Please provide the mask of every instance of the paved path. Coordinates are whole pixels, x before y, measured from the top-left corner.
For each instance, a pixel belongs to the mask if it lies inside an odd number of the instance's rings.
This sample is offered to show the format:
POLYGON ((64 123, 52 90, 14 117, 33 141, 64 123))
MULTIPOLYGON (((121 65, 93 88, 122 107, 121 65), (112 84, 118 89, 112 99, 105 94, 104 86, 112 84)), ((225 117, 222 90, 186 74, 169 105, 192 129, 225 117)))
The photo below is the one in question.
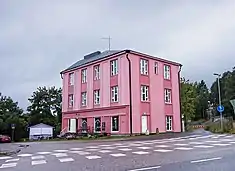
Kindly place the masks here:
POLYGON ((27 170, 31 171, 52 170, 62 171, 67 170, 71 171, 75 170, 84 171, 117 171, 136 171, 147 170, 172 171, 185 170, 196 171, 200 167, 204 170, 210 171, 211 170, 216 171, 224 165, 228 165, 226 171, 233 171, 234 163, 229 163, 231 157, 234 158, 235 146, 235 136, 231 135, 213 135, 195 135, 184 137, 174 138, 159 140, 137 141, 105 142, 101 143, 71 143, 67 142, 39 143, 33 143, 30 147, 23 150, 17 155, 9 157, 0 157, 0 170, 7 170, 16 171, 27 170), (221 164, 221 166, 214 167, 211 163, 221 164))

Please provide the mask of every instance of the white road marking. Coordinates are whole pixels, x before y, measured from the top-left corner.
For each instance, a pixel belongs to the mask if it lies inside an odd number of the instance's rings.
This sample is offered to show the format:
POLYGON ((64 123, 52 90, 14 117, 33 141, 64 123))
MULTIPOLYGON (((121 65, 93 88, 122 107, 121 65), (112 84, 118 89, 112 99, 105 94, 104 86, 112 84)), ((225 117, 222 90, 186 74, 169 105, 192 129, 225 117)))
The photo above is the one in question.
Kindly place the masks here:
POLYGON ((98 151, 100 149, 88 149, 85 151, 98 151))
POLYGON ((113 145, 109 145, 105 144, 104 145, 100 145, 98 146, 105 147, 109 147, 113 145))
POLYGON ((111 149, 115 149, 115 147, 104 147, 101 149, 107 149, 107 150, 111 149))
POLYGON ((70 148, 70 150, 81 150, 83 148, 70 148))
POLYGON ((0 161, 1 160, 11 159, 13 157, 7 156, 2 156, 4 157, 0 157, 0 161))
POLYGON ((172 152, 174 150, 162 149, 158 149, 153 151, 160 152, 172 152))
POLYGON ((113 151, 108 150, 101 150, 98 152, 105 153, 109 153, 113 151))
POLYGON ((144 154, 149 154, 149 152, 143 151, 139 151, 135 152, 132 152, 132 153, 141 155, 144 154))
POLYGON ((82 151, 77 154, 82 155, 87 155, 91 154, 91 153, 83 151, 82 151))
POLYGON ((166 148, 171 146, 163 145, 156 145, 155 147, 166 148))
POLYGON ((31 157, 33 155, 31 154, 20 154, 17 156, 22 157, 31 157))
POLYGON ((117 148, 128 148, 130 146, 117 146, 117 148))
POLYGON ((118 153, 114 154, 110 154, 111 156, 116 157, 121 157, 126 156, 126 154, 118 153))
POLYGON ((96 146, 89 146, 85 148, 94 149, 95 147, 95 149, 99 147, 96 146))
POLYGON ((188 144, 173 144, 176 146, 188 146, 188 144))
POLYGON ((228 135, 230 136, 225 136, 225 138, 232 138, 234 136, 232 135, 228 135))
POLYGON ((17 159, 11 159, 4 161, 7 162, 14 162, 19 161, 19 158, 15 158, 17 159))
POLYGON ((136 169, 128 170, 131 171, 143 171, 157 169, 161 167, 162 166, 152 166, 154 167, 149 167, 136 169))
POLYGON ((137 148, 145 150, 147 149, 151 149, 153 147, 137 147, 137 148))
POLYGON ((123 145, 124 144, 118 143, 112 145, 117 146, 123 145))
POLYGON ((53 150, 56 152, 63 153, 64 152, 68 152, 68 150, 53 150))
POLYGON ((78 154, 84 152, 82 151, 69 151, 69 153, 71 153, 78 154))
POLYGON ((46 158, 45 157, 41 155, 39 156, 32 156, 31 159, 33 160, 42 159, 46 158))
POLYGON ((17 163, 9 163, 5 164, 2 164, 0 168, 0 169, 3 168, 7 168, 16 167, 17 163))
POLYGON ((72 158, 60 158, 59 161, 62 162, 71 162, 75 160, 72 158))
POLYGON ((178 150, 192 150, 194 148, 181 147, 177 148, 174 149, 178 150))
POLYGON ((53 152, 37 152, 37 154, 46 155, 47 154, 51 154, 53 152))
POLYGON ((235 144, 235 142, 230 142, 228 143, 235 144))
POLYGON ((123 149, 119 149, 117 150, 124 151, 131 151, 133 149, 127 148, 121 148, 123 149))
POLYGON ((232 144, 230 144, 211 144, 214 146, 228 146, 232 144))
POLYGON ((226 142, 234 141, 235 140, 229 139, 222 139, 219 141, 226 142))
POLYGON ((221 141, 206 141, 204 142, 211 143, 219 143, 221 141))
POLYGON ((86 156, 87 159, 98 159, 102 157, 99 156, 86 156))
POLYGON ((197 146, 193 146, 196 148, 211 148, 215 146, 203 145, 199 145, 197 146))
POLYGON ((142 144, 129 144, 129 146, 142 146, 142 144))
POLYGON ((212 137, 210 138, 217 139, 220 137, 216 136, 214 137, 212 137))
POLYGON ((205 143, 199 142, 189 142, 189 144, 193 144, 198 145, 203 144, 205 143))
POLYGON ((191 161, 191 163, 197 163, 210 161, 223 159, 221 158, 223 157, 217 157, 215 158, 211 158, 198 160, 191 161))
POLYGON ((31 165, 33 165, 46 164, 47 163, 46 160, 35 160, 37 161, 33 161, 32 160, 31 165))
POLYGON ((58 157, 64 157, 69 156, 65 153, 52 153, 54 154, 50 154, 55 156, 58 157))

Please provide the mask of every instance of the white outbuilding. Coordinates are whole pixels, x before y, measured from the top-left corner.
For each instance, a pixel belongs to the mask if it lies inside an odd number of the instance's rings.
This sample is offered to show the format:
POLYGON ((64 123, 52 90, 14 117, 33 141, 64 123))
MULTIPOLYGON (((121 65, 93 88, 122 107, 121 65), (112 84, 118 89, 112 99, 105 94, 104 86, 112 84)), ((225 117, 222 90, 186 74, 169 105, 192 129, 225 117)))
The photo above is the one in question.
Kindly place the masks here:
POLYGON ((41 123, 30 127, 29 128, 29 138, 30 140, 41 139, 48 139, 53 137, 53 130, 54 126, 53 128, 52 126, 41 123))

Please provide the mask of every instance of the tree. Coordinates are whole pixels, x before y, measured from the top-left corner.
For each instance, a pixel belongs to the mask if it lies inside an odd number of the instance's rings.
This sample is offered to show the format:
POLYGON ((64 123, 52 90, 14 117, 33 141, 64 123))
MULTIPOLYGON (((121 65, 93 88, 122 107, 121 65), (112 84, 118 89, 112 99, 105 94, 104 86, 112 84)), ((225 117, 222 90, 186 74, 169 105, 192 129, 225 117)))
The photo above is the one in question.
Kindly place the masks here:
POLYGON ((29 113, 29 123, 30 125, 34 125, 42 122, 43 123, 53 126, 58 130, 60 130, 61 118, 62 112, 61 108, 62 98, 62 92, 61 88, 57 89, 54 87, 47 88, 45 87, 38 87, 36 91, 32 94, 31 98, 28 99, 31 104, 30 105, 27 109, 29 113))
POLYGON ((186 78, 181 78, 181 93, 180 91, 181 99, 181 111, 184 118, 186 122, 186 123, 194 118, 196 109, 195 108, 197 98, 196 95, 196 88, 194 84, 189 82, 189 80, 184 79, 186 78))

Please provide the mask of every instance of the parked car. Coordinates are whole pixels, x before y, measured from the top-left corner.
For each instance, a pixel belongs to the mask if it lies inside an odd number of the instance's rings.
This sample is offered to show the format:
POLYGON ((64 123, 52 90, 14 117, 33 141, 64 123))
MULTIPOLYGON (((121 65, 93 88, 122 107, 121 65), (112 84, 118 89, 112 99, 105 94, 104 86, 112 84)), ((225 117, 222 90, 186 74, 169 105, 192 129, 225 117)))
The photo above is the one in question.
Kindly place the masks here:
POLYGON ((0 143, 7 143, 11 142, 11 138, 9 136, 5 135, 0 135, 0 143))

